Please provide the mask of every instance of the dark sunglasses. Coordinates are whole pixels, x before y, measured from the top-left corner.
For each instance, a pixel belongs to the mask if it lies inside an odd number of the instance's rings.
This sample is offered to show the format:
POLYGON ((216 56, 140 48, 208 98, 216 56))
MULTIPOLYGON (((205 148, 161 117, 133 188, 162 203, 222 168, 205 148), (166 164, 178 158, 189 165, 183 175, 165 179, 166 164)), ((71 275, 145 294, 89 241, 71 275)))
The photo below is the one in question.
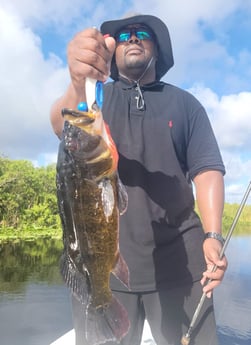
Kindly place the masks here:
POLYGON ((132 35, 134 35, 140 40, 153 40, 153 34, 146 28, 132 28, 130 29, 126 29, 122 30, 115 36, 116 42, 120 43, 129 41, 132 35))

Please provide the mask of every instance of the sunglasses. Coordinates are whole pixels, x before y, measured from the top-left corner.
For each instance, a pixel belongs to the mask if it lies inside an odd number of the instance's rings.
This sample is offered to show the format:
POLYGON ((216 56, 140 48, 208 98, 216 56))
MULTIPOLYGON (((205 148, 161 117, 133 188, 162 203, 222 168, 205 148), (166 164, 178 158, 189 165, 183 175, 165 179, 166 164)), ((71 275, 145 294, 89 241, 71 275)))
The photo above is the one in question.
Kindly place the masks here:
POLYGON ((130 29, 126 29, 122 30, 115 36, 116 42, 120 43, 129 41, 132 35, 134 35, 140 40, 153 40, 153 34, 146 28, 132 28, 130 29))

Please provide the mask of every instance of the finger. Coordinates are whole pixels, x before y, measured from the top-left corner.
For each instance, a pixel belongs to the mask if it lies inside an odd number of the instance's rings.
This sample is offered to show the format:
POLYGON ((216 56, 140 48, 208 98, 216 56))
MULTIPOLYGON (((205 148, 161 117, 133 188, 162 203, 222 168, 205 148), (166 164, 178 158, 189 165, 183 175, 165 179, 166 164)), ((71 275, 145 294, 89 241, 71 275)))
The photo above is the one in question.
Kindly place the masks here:
POLYGON ((72 78, 78 78, 78 74, 79 75, 87 76, 102 80, 109 75, 109 68, 108 63, 111 58, 111 52, 107 49, 104 38, 98 30, 92 28, 77 34, 73 39, 68 46, 67 52, 68 58, 68 63, 70 70, 72 78), (87 72, 90 75, 86 75, 87 72))
POLYGON ((206 293, 207 297, 211 297, 211 294, 214 288, 215 289, 220 283, 220 281, 214 280, 215 281, 211 281, 203 287, 203 293, 206 293))
POLYGON ((217 268, 217 270, 213 272, 211 271, 207 271, 203 272, 203 278, 207 279, 216 280, 222 280, 224 276, 225 270, 220 268, 217 268))
POLYGON ((71 74, 71 75, 76 76, 80 75, 92 77, 96 79, 102 80, 106 76, 109 74, 109 69, 107 63, 103 57, 95 52, 94 51, 85 49, 81 50, 79 49, 76 53, 75 51, 74 57, 69 58, 69 66, 71 74), (86 74, 89 73, 89 75, 86 74))
POLYGON ((212 296, 212 291, 210 291, 206 293, 207 298, 211 298, 212 296))
POLYGON ((221 268, 222 269, 226 270, 228 265, 226 258, 225 257, 222 259, 217 261, 216 263, 217 267, 221 268))

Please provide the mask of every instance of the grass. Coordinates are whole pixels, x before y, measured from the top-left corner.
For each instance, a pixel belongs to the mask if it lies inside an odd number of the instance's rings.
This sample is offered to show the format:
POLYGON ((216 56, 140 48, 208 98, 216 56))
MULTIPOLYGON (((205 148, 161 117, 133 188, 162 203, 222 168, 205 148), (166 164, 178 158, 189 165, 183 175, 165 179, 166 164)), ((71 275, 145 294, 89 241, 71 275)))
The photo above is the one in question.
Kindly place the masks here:
POLYGON ((21 229, 23 230, 12 228, 7 228, 3 229, 0 229, 0 243, 1 241, 12 240, 20 240, 18 239, 26 240, 35 240, 40 238, 44 238, 61 239, 62 237, 62 230, 60 229, 45 228, 33 229, 21 229))
MULTIPOLYGON (((245 205, 235 227, 233 234, 233 236, 238 235, 238 236, 245 235, 251 235, 251 205, 245 205)), ((223 228, 222 230, 224 237, 232 225, 235 217, 239 208, 239 204, 231 204, 225 203, 224 207, 223 218, 222 220, 223 228)), ((196 210, 199 214, 197 207, 196 206, 196 210)))

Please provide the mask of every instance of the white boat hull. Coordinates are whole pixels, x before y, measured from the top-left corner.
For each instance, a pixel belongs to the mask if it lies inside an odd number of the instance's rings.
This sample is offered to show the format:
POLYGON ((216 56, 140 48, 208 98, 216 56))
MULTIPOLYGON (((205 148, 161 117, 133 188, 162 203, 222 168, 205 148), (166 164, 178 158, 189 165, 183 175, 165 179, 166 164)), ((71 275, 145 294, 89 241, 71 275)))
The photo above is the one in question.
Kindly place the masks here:
MULTIPOLYGON (((75 345, 75 334, 74 330, 71 330, 50 344, 51 345, 75 345)), ((141 345, 156 345, 152 337, 151 331, 148 323, 146 321, 144 328, 141 345)))

